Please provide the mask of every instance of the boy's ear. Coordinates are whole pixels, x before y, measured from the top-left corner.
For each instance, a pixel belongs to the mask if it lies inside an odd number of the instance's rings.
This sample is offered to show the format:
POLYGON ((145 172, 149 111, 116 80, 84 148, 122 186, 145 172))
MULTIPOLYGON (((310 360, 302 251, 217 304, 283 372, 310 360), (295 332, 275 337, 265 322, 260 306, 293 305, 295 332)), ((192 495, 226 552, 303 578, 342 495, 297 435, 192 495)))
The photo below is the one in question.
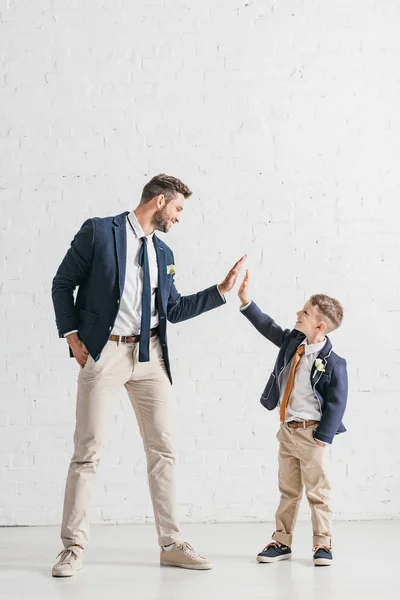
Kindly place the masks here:
POLYGON ((325 321, 321 321, 317 328, 318 330, 322 332, 326 330, 327 326, 327 323, 325 321))

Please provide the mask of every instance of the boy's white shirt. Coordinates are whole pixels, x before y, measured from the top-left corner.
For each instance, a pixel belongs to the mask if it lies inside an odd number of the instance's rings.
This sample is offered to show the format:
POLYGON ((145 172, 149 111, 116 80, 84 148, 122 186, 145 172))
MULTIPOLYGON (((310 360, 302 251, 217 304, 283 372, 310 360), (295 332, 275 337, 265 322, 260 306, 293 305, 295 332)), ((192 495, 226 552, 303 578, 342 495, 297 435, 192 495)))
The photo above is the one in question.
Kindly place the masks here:
MULTIPOLYGON (((302 343, 305 347, 304 355, 301 358, 295 372, 294 385, 286 412, 286 422, 294 420, 315 420, 319 421, 321 417, 320 403, 314 394, 310 378, 313 365, 319 353, 325 345, 325 341, 309 345, 305 339, 302 343)), ((292 361, 290 361, 284 370, 281 376, 281 388, 280 403, 287 385, 289 375, 292 361)))

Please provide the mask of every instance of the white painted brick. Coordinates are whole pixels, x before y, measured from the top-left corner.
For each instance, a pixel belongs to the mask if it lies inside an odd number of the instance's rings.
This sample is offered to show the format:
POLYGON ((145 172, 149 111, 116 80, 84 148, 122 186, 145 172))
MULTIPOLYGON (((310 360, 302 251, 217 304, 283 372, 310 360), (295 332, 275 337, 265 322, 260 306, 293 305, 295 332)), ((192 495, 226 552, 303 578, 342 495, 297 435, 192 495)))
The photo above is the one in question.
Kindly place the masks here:
POLYGON ((14 511, 11 507, 12 501, 12 499, 10 499, 10 506, 8 507, 0 507, 0 526, 10 526, 14 524, 15 522, 15 515, 14 511))
MULTIPOLYGON (((66 342, 58 339, 50 294, 51 280, 76 231, 86 218, 120 213, 136 206, 142 186, 153 174, 163 171, 179 176, 194 189, 180 225, 165 238, 175 252, 178 290, 189 294, 221 280, 236 259, 248 252, 252 296, 283 325, 291 328, 296 311, 312 293, 322 291, 338 297, 346 307, 343 327, 331 336, 336 350, 348 359, 350 391, 345 423, 349 430, 325 453, 332 476, 335 511, 342 518, 399 518, 400 489, 395 476, 400 468, 397 447, 400 347, 396 334, 400 325, 399 294, 398 157, 400 152, 397 88, 392 84, 400 50, 399 17, 396 1, 308 3, 253 0, 237 6, 226 0, 193 4, 187 0, 117 1, 43 0, 0 1, 2 32, 0 86, 3 114, 0 120, 0 317, 0 525, 46 525, 60 522, 66 471, 72 454, 77 366, 68 356, 66 342)), ((259 403, 260 394, 271 371, 277 350, 256 332, 239 313, 235 290, 224 307, 189 322, 170 326, 169 339, 174 380, 176 445, 180 463, 180 511, 183 521, 272 520, 277 500, 277 414, 269 414, 259 403)), ((120 392, 97 478, 91 516, 94 522, 153 522, 142 443, 126 394, 120 392)), ((303 502, 299 518, 308 518, 308 506, 303 502)))

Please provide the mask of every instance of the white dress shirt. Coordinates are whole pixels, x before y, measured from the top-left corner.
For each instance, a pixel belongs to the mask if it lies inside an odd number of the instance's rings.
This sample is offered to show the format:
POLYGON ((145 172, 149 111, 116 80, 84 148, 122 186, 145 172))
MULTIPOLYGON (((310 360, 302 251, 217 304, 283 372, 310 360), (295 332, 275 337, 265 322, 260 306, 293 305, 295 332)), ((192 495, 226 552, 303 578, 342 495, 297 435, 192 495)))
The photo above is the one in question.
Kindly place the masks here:
MULTIPOLYGON (((144 233, 133 210, 127 217, 126 228, 127 246, 125 284, 118 313, 111 334, 128 336, 140 334, 141 316, 141 307, 143 284, 143 271, 138 262, 138 258, 142 243, 140 238, 144 237, 144 233), (128 218, 132 226, 129 224, 128 218)), ((153 241, 154 232, 147 237, 148 258, 150 273, 151 297, 151 328, 157 327, 159 321, 155 298, 158 285, 158 268, 156 254, 153 241)), ((78 330, 73 330, 64 334, 65 337, 78 330)))
MULTIPOLYGON (((139 254, 142 244, 141 238, 145 235, 138 221, 133 211, 127 216, 126 231, 127 240, 126 271, 124 288, 120 303, 119 311, 111 333, 118 335, 140 335, 141 315, 142 311, 141 308, 143 285, 143 269, 139 265, 138 260, 139 254), (131 226, 128 221, 133 225, 131 226)), ((147 245, 150 274, 151 296, 151 328, 157 327, 159 321, 158 312, 156 305, 156 292, 158 285, 158 270, 157 259, 153 241, 153 237, 154 233, 147 236, 147 245)))
MULTIPOLYGON (((321 342, 312 344, 308 344, 306 339, 302 343, 305 347, 305 351, 299 362, 295 372, 294 384, 286 412, 286 422, 294 420, 314 420, 319 421, 321 417, 320 403, 314 394, 311 382, 311 371, 315 360, 325 344, 325 340, 321 342)), ((287 384, 292 362, 291 360, 282 373, 280 379, 280 401, 281 403, 287 384)))

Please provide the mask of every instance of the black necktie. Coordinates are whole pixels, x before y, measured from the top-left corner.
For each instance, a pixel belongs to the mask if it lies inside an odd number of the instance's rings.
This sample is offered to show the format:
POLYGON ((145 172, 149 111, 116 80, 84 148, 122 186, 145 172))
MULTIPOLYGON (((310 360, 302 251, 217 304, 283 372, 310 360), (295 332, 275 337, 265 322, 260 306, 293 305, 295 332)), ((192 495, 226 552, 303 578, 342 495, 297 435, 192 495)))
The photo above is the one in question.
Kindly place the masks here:
POLYGON ((138 261, 143 270, 143 281, 142 304, 141 325, 139 345, 139 362, 149 362, 149 356, 150 327, 151 321, 151 297, 150 274, 147 247, 147 239, 145 236, 141 238, 142 244, 139 254, 138 261))

